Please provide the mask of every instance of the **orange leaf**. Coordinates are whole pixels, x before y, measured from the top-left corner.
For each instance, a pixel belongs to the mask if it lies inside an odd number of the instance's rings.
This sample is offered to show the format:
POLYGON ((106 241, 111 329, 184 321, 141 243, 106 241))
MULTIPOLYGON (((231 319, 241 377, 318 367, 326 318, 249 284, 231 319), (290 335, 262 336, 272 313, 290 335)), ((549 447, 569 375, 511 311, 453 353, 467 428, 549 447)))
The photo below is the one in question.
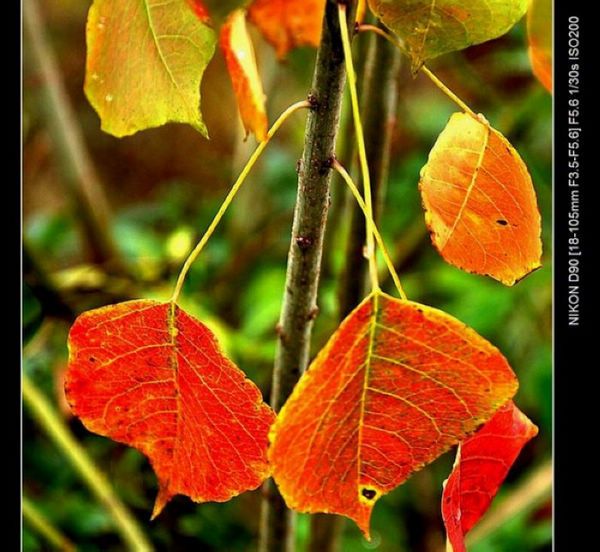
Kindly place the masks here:
POLYGON ((428 163, 422 168, 419 186, 421 192, 427 225, 430 229, 433 243, 446 261, 464 270, 490 276, 510 286, 541 265, 541 219, 531 178, 524 163, 517 152, 503 136, 485 122, 465 113, 454 113, 429 154, 428 163))
POLYGON ((368 538, 371 511, 376 501, 477 428, 517 391, 517 381, 507 362, 498 350, 472 330, 446 313, 414 302, 400 301, 378 291, 368 296, 343 322, 303 375, 271 429, 269 455, 274 478, 288 506, 301 512, 337 513, 353 519, 368 538))
POLYGON ((529 45, 528 51, 534 74, 545 88, 552 94, 552 0, 531 0, 527 15, 527 33, 529 45))
MULTIPOLYGON (((325 4, 327 0, 254 0, 248 8, 248 14, 250 19, 257 27, 266 40, 274 46, 280 60, 284 59, 289 51, 300 46, 307 46, 316 47, 320 44, 325 4)), ((361 22, 364 18, 367 5, 365 0, 358 0, 356 16, 356 21, 361 22)))
POLYGON ((479 520, 486 511, 511 467, 524 445, 538 433, 538 428, 516 407, 512 401, 508 401, 478 432, 464 441, 459 448, 454 468, 444 487, 442 502, 442 512, 452 552, 466 552, 464 541, 465 535, 479 520))
POLYGON ((253 46, 246 27, 245 14, 244 10, 236 10, 228 16, 222 28, 220 36, 220 45, 224 55, 233 86, 239 109, 246 133, 253 132, 259 142, 266 140, 268 123, 265 108, 265 97, 256 62, 253 46))
POLYGON ((146 300, 136 300, 109 306, 84 313, 74 322, 69 335, 69 364, 65 386, 68 401, 73 411, 89 430, 137 448, 148 457, 158 478, 159 491, 152 514, 155 518, 174 494, 185 494, 196 502, 225 501, 247 490, 257 488, 270 473, 266 457, 267 434, 275 415, 262 399, 260 391, 220 350, 212 333, 203 324, 172 304, 146 300))
POLYGON ((255 24, 267 41, 275 47, 279 59, 285 58, 288 52, 297 46, 310 46, 315 47, 319 46, 325 4, 325 0, 254 0, 248 8, 248 15, 253 24, 255 24))

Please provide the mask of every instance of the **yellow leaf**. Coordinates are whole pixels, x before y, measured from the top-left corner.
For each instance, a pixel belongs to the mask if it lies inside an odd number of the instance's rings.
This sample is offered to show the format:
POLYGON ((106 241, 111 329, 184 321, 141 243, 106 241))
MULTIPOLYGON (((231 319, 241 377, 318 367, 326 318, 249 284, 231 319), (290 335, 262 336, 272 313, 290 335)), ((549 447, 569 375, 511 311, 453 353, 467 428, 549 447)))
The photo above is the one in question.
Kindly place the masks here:
POLYGON ((118 137, 128 136, 144 129, 160 126, 168 122, 189 123, 206 137, 207 131, 200 112, 200 82, 205 68, 213 54, 216 40, 213 30, 194 11, 186 0, 152 3, 148 0, 95 0, 89 11, 87 25, 87 55, 85 85, 86 96, 100 117, 103 131, 118 137))

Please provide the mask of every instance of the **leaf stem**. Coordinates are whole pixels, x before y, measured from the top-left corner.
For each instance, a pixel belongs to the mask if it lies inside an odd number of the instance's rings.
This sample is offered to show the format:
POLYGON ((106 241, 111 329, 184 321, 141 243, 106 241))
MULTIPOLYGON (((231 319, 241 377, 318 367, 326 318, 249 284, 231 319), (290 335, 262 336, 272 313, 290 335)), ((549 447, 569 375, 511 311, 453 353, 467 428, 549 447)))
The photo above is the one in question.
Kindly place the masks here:
POLYGON ((391 257, 380 233, 365 202, 361 196, 359 190, 346 170, 336 159, 333 164, 333 168, 337 171, 346 183, 351 191, 364 215, 366 219, 371 232, 380 248, 389 272, 394 282, 396 288, 400 296, 403 300, 407 300, 407 297, 394 266, 391 257))
POLYGON ((49 521, 33 504, 27 497, 22 496, 22 508, 23 520, 27 523, 49 542, 56 549, 66 552, 74 552, 76 549, 72 542, 68 539, 55 527, 49 521))
POLYGON ((268 131, 266 139, 260 142, 246 164, 224 200, 208 228, 194 249, 187 258, 180 272, 170 301, 175 304, 179 297, 186 276, 191 266, 211 237, 226 211, 244 182, 249 173, 273 136, 281 126, 292 114, 300 109, 310 107, 310 103, 307 99, 293 104, 283 112, 268 131))
POLYGON ((369 263, 369 269, 372 291, 380 290, 378 279, 375 246, 373 236, 373 211, 371 191, 370 176, 367 159, 363 130, 360 118, 360 114, 356 83, 356 75, 354 71, 350 41, 347 25, 346 8, 345 4, 338 4, 338 10, 344 55, 348 77, 347 81, 350 92, 356 139, 361 169, 366 209, 369 214, 367 218, 366 231, 367 252, 369 263))
MULTIPOLYGON (((422 65, 420 69, 438 88, 464 111, 473 117, 479 120, 479 118, 475 112, 461 99, 442 82, 429 68, 424 65, 422 65)), ((404 45, 397 37, 374 25, 366 24, 362 24, 357 27, 357 32, 370 31, 378 34, 393 44, 405 54, 408 54, 404 45)))
POLYGON ((47 399, 35 386, 24 373, 22 379, 22 386, 23 400, 35 421, 39 424, 76 470, 93 493, 106 508, 113 519, 117 530, 129 548, 138 552, 144 552, 153 550, 152 546, 132 515, 115 493, 105 476, 93 463, 83 448, 74 438, 65 424, 47 399))

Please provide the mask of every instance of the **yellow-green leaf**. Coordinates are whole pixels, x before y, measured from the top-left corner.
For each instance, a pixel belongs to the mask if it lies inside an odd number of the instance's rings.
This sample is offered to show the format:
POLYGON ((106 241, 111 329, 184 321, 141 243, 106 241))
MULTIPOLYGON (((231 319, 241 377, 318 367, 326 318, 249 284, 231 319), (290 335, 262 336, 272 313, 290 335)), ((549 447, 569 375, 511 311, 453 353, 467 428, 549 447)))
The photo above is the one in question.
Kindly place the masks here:
POLYGON ((417 71, 426 60, 436 57, 442 54, 458 50, 496 38, 507 32, 526 12, 528 0, 369 0, 370 8, 384 24, 404 40, 412 60, 413 71, 417 71))
POLYGON ((119 138, 133 134, 140 130, 160 126, 168 122, 189 123, 206 137, 207 131, 200 112, 200 82, 205 69, 214 52, 216 40, 215 34, 204 19, 199 18, 187 0, 95 0, 89 11, 87 25, 87 57, 85 91, 88 99, 100 116, 102 130, 119 138))

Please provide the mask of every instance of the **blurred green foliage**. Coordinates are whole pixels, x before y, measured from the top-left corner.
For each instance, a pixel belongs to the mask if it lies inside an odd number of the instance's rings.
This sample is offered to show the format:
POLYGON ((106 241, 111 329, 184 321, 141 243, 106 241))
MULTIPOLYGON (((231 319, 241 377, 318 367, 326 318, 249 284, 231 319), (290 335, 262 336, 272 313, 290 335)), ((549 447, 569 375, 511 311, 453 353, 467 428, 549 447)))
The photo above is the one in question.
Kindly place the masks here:
MULTIPOLYGON (((41 85, 25 63, 24 142, 24 241, 50 282, 75 312, 132 297, 167 299, 184 258, 206 228, 247 155, 223 63, 218 55, 210 65, 203 86, 203 109, 212 139, 206 142, 189 129, 174 124, 119 141, 101 134, 97 119, 82 95, 85 13, 78 2, 44 1, 48 27, 61 63, 61 69, 88 146, 114 211, 112 230, 131 277, 125 281, 90 266, 78 213, 69 206, 36 99, 41 85)), ((501 349, 522 382, 515 402, 540 428, 539 436, 525 448, 496 501, 500 502, 523 477, 551 455, 552 408, 551 335, 551 98, 531 76, 522 22, 503 38, 436 60, 431 69, 476 110, 482 112, 518 149, 531 171, 543 218, 544 266, 511 288, 448 266, 430 245, 417 188, 419 172, 435 139, 456 107, 421 75, 414 79, 404 66, 400 78, 400 95, 382 228, 409 297, 444 310, 464 321, 501 349)), ((296 187, 295 163, 301 153, 304 127, 302 116, 294 117, 267 150, 227 217, 192 269, 184 287, 181 305, 213 328, 223 347, 268 396, 296 187)), ((136 451, 87 432, 78 421, 70 418, 62 405, 65 419, 159 550, 246 551, 256 549, 261 492, 249 492, 224 504, 194 504, 183 498, 175 498, 156 521, 148 522, 157 485, 147 460, 136 451)), ((24 413, 24 491, 47 518, 84 552, 124 550, 104 509, 91 496, 64 457, 24 413)), ((442 485, 452 466, 453 453, 447 454, 379 502, 372 518, 373 542, 367 543, 353 524, 345 523, 342 552, 367 550, 421 552, 444 544, 439 504, 442 485)), ((57 406, 63 403, 60 378, 67 359, 66 340, 70 320, 48 316, 26 273, 23 294, 24 370, 57 406)), ((303 48, 292 53, 286 65, 277 65, 270 47, 258 41, 259 62, 270 81, 268 112, 274 116, 293 100, 303 98, 310 84, 314 51, 303 48)), ((313 351, 317 352, 337 325, 337 288, 342 267, 347 216, 347 204, 332 234, 319 296, 320 313, 314 328, 313 351)), ((542 552, 550 549, 551 531, 548 519, 537 520, 525 511, 473 546, 471 552, 542 552)), ((22 548, 27 551, 47 550, 47 544, 25 524, 22 548)), ((308 550, 309 515, 298 516, 298 551, 308 550)), ((332 193, 344 193, 337 181, 332 193)))

